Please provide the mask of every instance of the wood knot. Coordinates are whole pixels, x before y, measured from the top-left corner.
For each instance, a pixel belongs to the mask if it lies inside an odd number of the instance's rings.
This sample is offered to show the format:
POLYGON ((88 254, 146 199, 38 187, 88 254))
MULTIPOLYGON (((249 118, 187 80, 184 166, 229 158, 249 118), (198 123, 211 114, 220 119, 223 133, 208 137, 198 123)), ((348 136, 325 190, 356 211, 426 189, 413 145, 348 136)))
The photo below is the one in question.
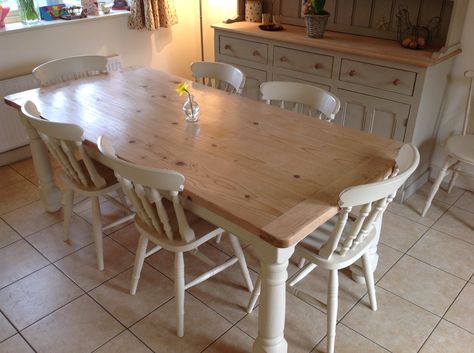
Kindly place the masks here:
POLYGON ((217 147, 217 145, 215 144, 210 145, 213 147, 217 147))
POLYGON ((137 111, 136 109, 136 113, 141 113, 141 110, 138 109, 137 111))
POLYGON ((132 144, 136 142, 135 140, 129 140, 129 143, 132 144))
POLYGON ((253 125, 259 125, 259 122, 253 122, 253 125))
POLYGON ((187 196, 187 198, 186 196, 187 200, 192 201, 192 200, 191 196, 187 196))
POLYGON ((250 195, 248 194, 243 195, 246 197, 244 198, 248 198, 246 199, 250 198, 250 195))
POLYGON ((187 164, 185 162, 179 161, 175 163, 177 166, 184 166, 187 164))
POLYGON ((293 177, 297 179, 301 178, 301 176, 297 174, 293 175, 293 177))
POLYGON ((173 122, 170 124, 174 125, 178 125, 178 122, 173 122))
POLYGON ((165 99, 168 97, 165 95, 160 96, 165 99))

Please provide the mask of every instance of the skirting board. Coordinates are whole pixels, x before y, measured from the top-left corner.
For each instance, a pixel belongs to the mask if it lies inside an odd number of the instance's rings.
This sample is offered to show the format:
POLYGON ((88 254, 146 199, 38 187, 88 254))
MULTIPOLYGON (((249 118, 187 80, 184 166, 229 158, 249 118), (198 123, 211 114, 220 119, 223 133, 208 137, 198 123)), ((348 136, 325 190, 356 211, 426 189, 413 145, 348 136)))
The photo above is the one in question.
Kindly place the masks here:
POLYGON ((0 166, 3 166, 31 157, 31 151, 29 145, 21 147, 20 147, 13 150, 5 151, 7 152, 0 153, 0 166))

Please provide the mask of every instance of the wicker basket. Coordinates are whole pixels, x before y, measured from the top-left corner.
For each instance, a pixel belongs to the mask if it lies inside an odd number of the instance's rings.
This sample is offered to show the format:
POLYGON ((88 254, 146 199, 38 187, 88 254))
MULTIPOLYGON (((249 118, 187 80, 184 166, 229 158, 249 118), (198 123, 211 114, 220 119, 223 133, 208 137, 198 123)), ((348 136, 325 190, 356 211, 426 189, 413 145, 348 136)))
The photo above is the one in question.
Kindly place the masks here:
POLYGON ((322 38, 327 25, 328 19, 330 15, 331 14, 325 14, 323 15, 306 15, 305 18, 307 34, 309 37, 316 38, 322 38))

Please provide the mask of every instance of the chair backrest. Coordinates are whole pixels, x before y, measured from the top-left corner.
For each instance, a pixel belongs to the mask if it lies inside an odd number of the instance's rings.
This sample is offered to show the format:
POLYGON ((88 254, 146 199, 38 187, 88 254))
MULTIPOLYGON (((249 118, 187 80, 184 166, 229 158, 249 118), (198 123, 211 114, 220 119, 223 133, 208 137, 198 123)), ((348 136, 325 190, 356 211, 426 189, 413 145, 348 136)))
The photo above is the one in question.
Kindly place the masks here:
POLYGON ((205 84, 208 86, 223 90, 227 92, 234 93, 240 95, 245 84, 246 78, 243 72, 237 68, 229 64, 217 62, 195 62, 191 64, 191 70, 196 82, 202 82, 203 79, 205 84))
POLYGON ((417 167, 420 159, 418 150, 412 144, 405 144, 401 149, 396 160, 396 166, 391 176, 383 181, 351 187, 342 191, 339 197, 339 205, 341 208, 336 225, 329 239, 321 248, 319 252, 319 256, 329 259, 336 252, 343 257, 349 252, 348 251, 358 246, 368 246, 371 244, 364 244, 368 234, 372 231, 378 218, 382 216, 387 206, 394 198, 398 190, 415 170, 417 167), (345 237, 341 237, 345 228, 350 211, 356 206, 360 206, 360 211, 345 237))
POLYGON ((26 120, 38 133, 41 138, 47 146, 50 152, 59 163, 63 171, 71 182, 82 188, 100 188, 106 185, 104 178, 99 174, 83 145, 84 135, 82 127, 76 125, 49 121, 42 119, 34 103, 28 100, 22 107, 21 112, 26 120))
POLYGON ((107 59, 105 56, 91 55, 86 55, 84 56, 76 56, 53 60, 40 65, 32 71, 33 76, 40 81, 41 86, 46 86, 58 83, 81 78, 107 72, 107 59))
POLYGON ((318 87, 302 83, 281 81, 269 81, 261 84, 260 89, 262 96, 262 100, 266 100, 267 104, 278 103, 281 108, 317 117, 322 120, 333 121, 341 106, 340 100, 336 96, 325 90, 318 87))
POLYGON ((190 242, 195 239, 195 233, 189 225, 179 198, 179 192, 183 190, 185 179, 183 175, 175 171, 144 167, 133 164, 117 158, 114 149, 106 138, 102 136, 98 140, 97 144, 105 165, 114 170, 115 174, 121 185, 124 192, 132 203, 136 211, 137 217, 152 230, 156 231, 157 235, 168 239, 172 241, 181 241, 190 242), (166 209, 162 199, 164 195, 170 197, 173 204, 174 215, 170 215, 166 209), (176 237, 171 226, 170 220, 170 216, 176 217, 178 227, 179 237, 176 237))

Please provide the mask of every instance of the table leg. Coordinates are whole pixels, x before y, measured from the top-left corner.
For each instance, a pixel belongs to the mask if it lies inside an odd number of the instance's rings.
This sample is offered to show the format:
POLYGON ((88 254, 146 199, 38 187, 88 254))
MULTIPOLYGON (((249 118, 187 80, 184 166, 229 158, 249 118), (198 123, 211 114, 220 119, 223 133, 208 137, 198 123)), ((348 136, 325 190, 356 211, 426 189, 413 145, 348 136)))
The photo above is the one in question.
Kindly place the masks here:
POLYGON ((55 212, 62 208, 61 202, 62 194, 58 187, 55 184, 53 180, 51 167, 46 148, 43 142, 37 132, 25 119, 20 112, 20 118, 26 129, 31 149, 33 162, 37 176, 39 180, 39 187, 40 197, 47 212, 55 212))
POLYGON ((259 255, 261 266, 261 271, 260 273, 262 285, 260 299, 258 323, 258 335, 253 346, 253 353, 284 353, 288 352, 288 346, 284 337, 286 298, 286 286, 288 261, 294 251, 294 247, 282 249, 276 248, 267 245, 255 251, 259 255))
MULTIPOLYGON (((374 273, 378 264, 379 256, 377 251, 380 238, 382 223, 382 217, 378 217, 375 223, 376 235, 375 240, 373 244, 369 249, 369 260, 371 263, 371 267, 374 273)), ((356 282, 361 284, 365 284, 365 279, 361 260, 359 260, 351 266, 350 265, 350 269, 352 273, 352 279, 356 282)))

